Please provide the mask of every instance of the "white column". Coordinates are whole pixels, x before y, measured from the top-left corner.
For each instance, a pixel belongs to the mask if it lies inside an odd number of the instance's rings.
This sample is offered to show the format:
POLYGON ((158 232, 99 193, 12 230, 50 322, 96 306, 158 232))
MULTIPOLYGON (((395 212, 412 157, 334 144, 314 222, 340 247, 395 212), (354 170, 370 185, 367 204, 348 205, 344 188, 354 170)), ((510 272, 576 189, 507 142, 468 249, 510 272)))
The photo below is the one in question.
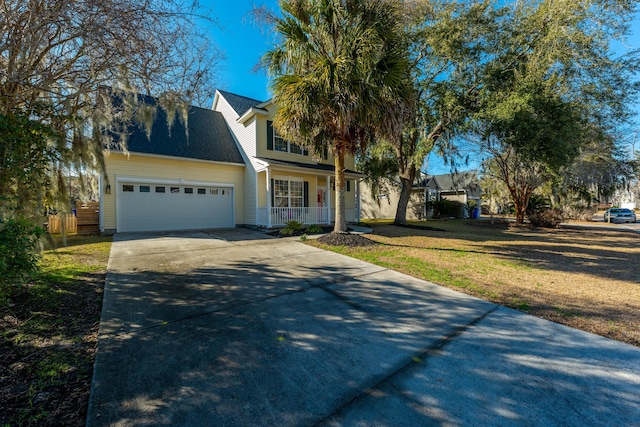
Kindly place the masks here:
POLYGON ((327 189, 326 194, 327 201, 326 205, 327 205, 326 209, 328 223, 331 224, 331 198, 332 196, 330 183, 331 177, 331 175, 328 175, 326 179, 326 185, 327 189))
POLYGON ((360 179, 356 179, 358 180, 355 180, 356 184, 356 210, 357 208, 356 216, 357 222, 360 223, 361 219, 361 198, 360 183, 360 179))
POLYGON ((267 228, 271 228, 271 192, 272 190, 270 184, 271 179, 270 178, 270 170, 268 167, 265 171, 266 177, 266 189, 267 209, 267 213, 266 211, 267 219, 267 228))

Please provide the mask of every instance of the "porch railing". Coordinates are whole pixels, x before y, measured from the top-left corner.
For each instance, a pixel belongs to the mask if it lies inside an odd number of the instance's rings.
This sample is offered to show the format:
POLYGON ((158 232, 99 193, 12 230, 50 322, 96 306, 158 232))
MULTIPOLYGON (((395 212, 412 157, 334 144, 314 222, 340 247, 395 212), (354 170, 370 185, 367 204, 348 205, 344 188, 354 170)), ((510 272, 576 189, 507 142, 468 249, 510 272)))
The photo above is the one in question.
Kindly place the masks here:
MULTIPOLYGON (((298 208, 258 208, 258 225, 276 227, 285 226, 289 220, 294 220, 306 225, 317 224, 330 224, 334 221, 335 215, 335 209, 307 207, 302 207, 298 208)), ((356 209, 346 209, 346 217, 347 221, 352 222, 357 221, 357 214, 356 209)))

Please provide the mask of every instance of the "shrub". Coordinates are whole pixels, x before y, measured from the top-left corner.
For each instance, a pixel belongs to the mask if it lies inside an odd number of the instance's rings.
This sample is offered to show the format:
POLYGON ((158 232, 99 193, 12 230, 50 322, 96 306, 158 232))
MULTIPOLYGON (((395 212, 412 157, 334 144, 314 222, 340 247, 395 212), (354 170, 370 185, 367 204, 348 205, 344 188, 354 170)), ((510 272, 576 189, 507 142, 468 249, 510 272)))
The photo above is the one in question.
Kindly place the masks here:
POLYGON ((532 194, 529 200, 526 211, 527 214, 533 213, 541 210, 550 209, 550 203, 549 199, 541 195, 537 194, 532 194))
POLYGON ((310 234, 317 234, 322 233, 324 232, 323 228, 318 225, 315 224, 308 227, 307 226, 306 232, 310 234))
POLYGON ((563 220, 563 216, 561 211, 556 208, 544 208, 528 213, 527 215, 531 224, 536 227, 553 228, 557 227, 563 220))
POLYGON ((295 220, 290 220, 286 222, 287 226, 280 230, 280 234, 286 236, 290 236, 295 235, 301 233, 303 228, 303 224, 295 220))
POLYGON ((37 251, 38 247, 39 239, 44 233, 44 229, 36 226, 28 220, 24 219, 9 219, 5 221, 0 221, 0 285, 4 286, 21 283, 24 279, 37 271, 38 263, 40 256, 37 251))

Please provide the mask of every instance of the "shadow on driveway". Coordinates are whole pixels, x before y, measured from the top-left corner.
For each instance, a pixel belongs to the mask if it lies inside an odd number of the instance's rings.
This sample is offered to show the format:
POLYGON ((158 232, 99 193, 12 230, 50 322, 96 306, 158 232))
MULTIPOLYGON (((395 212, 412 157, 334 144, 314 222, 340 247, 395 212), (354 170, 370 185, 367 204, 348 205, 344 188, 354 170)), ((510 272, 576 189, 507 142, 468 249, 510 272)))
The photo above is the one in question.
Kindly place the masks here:
POLYGON ((263 239, 259 233, 242 238, 232 239, 184 235, 151 237, 140 240, 116 238, 110 261, 87 425, 430 425, 434 424, 631 425, 640 418, 640 349, 538 319, 382 268, 285 239, 263 239))

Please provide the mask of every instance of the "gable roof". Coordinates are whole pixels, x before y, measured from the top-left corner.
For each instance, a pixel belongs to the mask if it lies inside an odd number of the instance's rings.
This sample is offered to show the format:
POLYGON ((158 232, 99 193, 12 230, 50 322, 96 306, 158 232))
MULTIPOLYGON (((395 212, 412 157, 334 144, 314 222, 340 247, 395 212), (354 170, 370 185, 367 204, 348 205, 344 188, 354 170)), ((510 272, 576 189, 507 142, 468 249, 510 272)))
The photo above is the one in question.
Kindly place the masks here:
MULTIPOLYGON (((243 158, 221 113, 207 109, 191 106, 188 112, 188 137, 185 131, 184 124, 176 117, 172 127, 168 129, 166 112, 159 107, 151 131, 151 135, 148 139, 145 130, 140 126, 134 125, 129 128, 129 135, 127 141, 127 149, 131 152, 169 156, 227 163, 244 164, 243 158)), ((154 99, 145 99, 145 102, 154 103, 154 99)))
POLYGON ((239 95, 224 91, 218 89, 218 91, 225 99, 239 116, 243 116, 245 112, 246 112, 252 108, 254 108, 263 103, 263 101, 261 101, 239 95))
POLYGON ((467 172, 462 172, 451 174, 436 175, 434 177, 441 191, 473 190, 479 187, 476 171, 469 171, 467 172))
POLYGON ((425 180, 422 181, 420 188, 436 188, 443 192, 453 192, 461 190, 466 190, 474 192, 480 190, 480 187, 477 175, 477 171, 469 171, 465 172, 462 172, 428 176, 425 180))

